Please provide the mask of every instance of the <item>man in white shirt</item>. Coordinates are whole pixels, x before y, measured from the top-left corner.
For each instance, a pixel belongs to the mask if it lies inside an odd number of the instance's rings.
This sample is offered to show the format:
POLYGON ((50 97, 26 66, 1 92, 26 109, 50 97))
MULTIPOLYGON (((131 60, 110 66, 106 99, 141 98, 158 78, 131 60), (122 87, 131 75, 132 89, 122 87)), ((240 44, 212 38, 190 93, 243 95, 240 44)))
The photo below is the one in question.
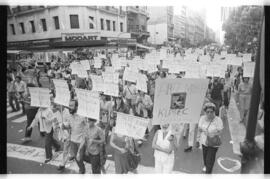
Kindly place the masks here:
POLYGON ((125 86, 124 87, 123 91, 123 95, 126 99, 129 104, 132 105, 135 103, 137 90, 136 89, 135 85, 134 85, 130 82, 127 81, 127 85, 125 86))
POLYGON ((45 148, 46 158, 45 163, 48 163, 52 158, 52 146, 54 146, 56 152, 60 150, 61 147, 59 143, 54 139, 53 134, 54 130, 53 129, 54 122, 56 122, 56 119, 51 108, 49 107, 40 107, 35 117, 35 118, 31 124, 27 129, 28 130, 29 130, 35 126, 39 121, 40 127, 40 132, 45 132, 45 148))

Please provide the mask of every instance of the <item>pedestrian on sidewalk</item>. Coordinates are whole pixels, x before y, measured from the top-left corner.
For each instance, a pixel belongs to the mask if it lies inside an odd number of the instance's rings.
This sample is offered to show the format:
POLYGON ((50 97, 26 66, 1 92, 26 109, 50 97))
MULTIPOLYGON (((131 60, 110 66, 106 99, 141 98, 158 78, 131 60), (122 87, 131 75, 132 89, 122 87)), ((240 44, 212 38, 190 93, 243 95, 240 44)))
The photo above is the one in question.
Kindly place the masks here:
MULTIPOLYGON (((68 125, 62 124, 62 128, 65 129, 67 129, 71 131, 70 141, 71 145, 71 153, 72 157, 74 157, 77 164, 79 168, 79 172, 80 174, 84 174, 85 172, 85 168, 82 157, 84 156, 80 155, 82 154, 78 155, 78 150, 83 140, 83 138, 86 128, 87 123, 86 118, 82 117, 77 114, 78 105, 78 101, 72 100, 71 100, 69 104, 69 109, 70 115, 68 119, 68 125), (80 156, 82 158, 80 158, 76 156, 80 156)), ((80 149, 80 150, 82 153, 85 148, 84 147, 80 149)))
POLYGON ((252 85, 249 81, 249 78, 247 77, 243 77, 243 82, 239 84, 239 98, 240 116, 240 123, 242 123, 246 124, 246 118, 248 113, 250 101, 252 89, 252 85))
POLYGON ((40 107, 32 123, 27 129, 27 130, 31 130, 39 121, 40 126, 40 130, 41 132, 45 132, 45 150, 46 158, 45 163, 48 163, 51 159, 52 161, 52 145, 55 149, 55 152, 59 151, 61 147, 59 143, 54 139, 53 135, 54 131, 53 128, 53 124, 56 120, 56 119, 51 108, 49 107, 40 107))
POLYGON ((83 139, 79 147, 78 152, 76 158, 78 161, 82 160, 82 164, 84 160, 85 161, 91 164, 92 170, 92 174, 101 174, 101 165, 102 167, 101 158, 101 154, 102 146, 100 145, 104 144, 105 140, 105 134, 103 130, 99 127, 95 125, 96 121, 95 119, 88 118, 88 124, 86 129, 84 135, 83 139), (83 149, 85 146, 85 150, 83 149))
POLYGON ((25 94, 24 95, 23 101, 25 106, 25 111, 27 119, 26 129, 25 131, 25 136, 22 140, 25 142, 27 142, 31 141, 31 139, 32 129, 28 130, 27 129, 30 126, 34 119, 37 113, 39 108, 37 107, 35 107, 31 106, 31 98, 29 90, 29 87, 37 87, 34 84, 30 83, 28 84, 27 85, 27 89, 25 94))
POLYGON ((211 103, 206 103, 204 106, 205 115, 201 116, 200 120, 199 121, 199 130, 201 134, 200 143, 202 144, 203 154, 203 164, 204 162, 203 172, 208 173, 206 174, 211 174, 215 162, 216 154, 216 153, 218 149, 221 144, 220 134, 221 134, 223 127, 223 123, 220 117, 216 116, 215 113, 216 108, 215 104, 211 103))
POLYGON ((224 95, 223 91, 224 87, 222 83, 221 84, 218 77, 214 77, 214 79, 213 83, 210 83, 209 87, 212 101, 216 106, 216 110, 215 112, 216 116, 219 116, 219 110, 223 103, 224 97, 224 95))
POLYGON ((15 80, 14 82, 11 77, 8 77, 7 80, 7 87, 9 102, 10 107, 11 105, 12 111, 13 112, 19 111, 20 108, 18 100, 16 96, 15 80), (16 106, 15 108, 14 103, 14 101, 16 106))
POLYGON ((153 137, 152 148, 154 149, 155 165, 155 169, 156 173, 171 173, 173 170, 175 158, 174 154, 177 147, 177 141, 176 137, 172 134, 172 132, 169 127, 169 124, 163 124, 162 126, 161 124, 161 129, 156 131, 154 138, 153 137))

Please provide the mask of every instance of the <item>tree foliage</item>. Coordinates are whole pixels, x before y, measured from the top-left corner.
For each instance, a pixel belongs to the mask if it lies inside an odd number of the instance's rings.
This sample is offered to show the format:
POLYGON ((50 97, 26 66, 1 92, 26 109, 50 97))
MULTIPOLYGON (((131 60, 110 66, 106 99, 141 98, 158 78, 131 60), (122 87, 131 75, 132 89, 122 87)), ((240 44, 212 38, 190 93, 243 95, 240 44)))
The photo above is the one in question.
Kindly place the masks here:
POLYGON ((225 44, 230 46, 233 49, 237 49, 241 51, 250 47, 250 43, 251 44, 257 43, 253 41, 255 37, 256 38, 258 39, 261 26, 263 11, 263 7, 261 6, 240 6, 240 7, 236 9, 231 13, 229 17, 225 22, 222 27, 225 32, 225 44))

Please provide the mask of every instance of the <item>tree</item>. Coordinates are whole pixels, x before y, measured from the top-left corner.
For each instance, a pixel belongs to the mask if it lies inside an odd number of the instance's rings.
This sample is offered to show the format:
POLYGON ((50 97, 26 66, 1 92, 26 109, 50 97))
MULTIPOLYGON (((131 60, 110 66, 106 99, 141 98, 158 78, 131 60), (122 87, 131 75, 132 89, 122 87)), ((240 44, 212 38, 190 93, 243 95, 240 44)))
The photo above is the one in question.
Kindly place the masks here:
POLYGON ((258 38, 262 21, 261 21, 263 13, 263 7, 261 6, 240 6, 240 7, 233 11, 225 22, 222 27, 225 32, 225 44, 230 46, 233 49, 237 49, 241 51, 242 51, 248 48, 250 43, 255 43, 257 42, 253 42, 254 38, 258 38))

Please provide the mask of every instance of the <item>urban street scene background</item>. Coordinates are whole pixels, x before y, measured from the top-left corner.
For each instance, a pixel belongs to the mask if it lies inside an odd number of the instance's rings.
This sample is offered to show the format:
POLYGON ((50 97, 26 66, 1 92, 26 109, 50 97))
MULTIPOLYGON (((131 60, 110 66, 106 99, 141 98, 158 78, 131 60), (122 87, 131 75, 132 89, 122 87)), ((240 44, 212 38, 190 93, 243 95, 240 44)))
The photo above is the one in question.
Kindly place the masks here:
POLYGON ((7 6, 7 164, 7 174, 33 173, 38 174, 127 174, 171 173, 176 174, 232 174, 249 173, 264 174, 264 80, 263 59, 264 49, 264 7, 256 5, 208 8, 181 5, 177 6, 7 6))

